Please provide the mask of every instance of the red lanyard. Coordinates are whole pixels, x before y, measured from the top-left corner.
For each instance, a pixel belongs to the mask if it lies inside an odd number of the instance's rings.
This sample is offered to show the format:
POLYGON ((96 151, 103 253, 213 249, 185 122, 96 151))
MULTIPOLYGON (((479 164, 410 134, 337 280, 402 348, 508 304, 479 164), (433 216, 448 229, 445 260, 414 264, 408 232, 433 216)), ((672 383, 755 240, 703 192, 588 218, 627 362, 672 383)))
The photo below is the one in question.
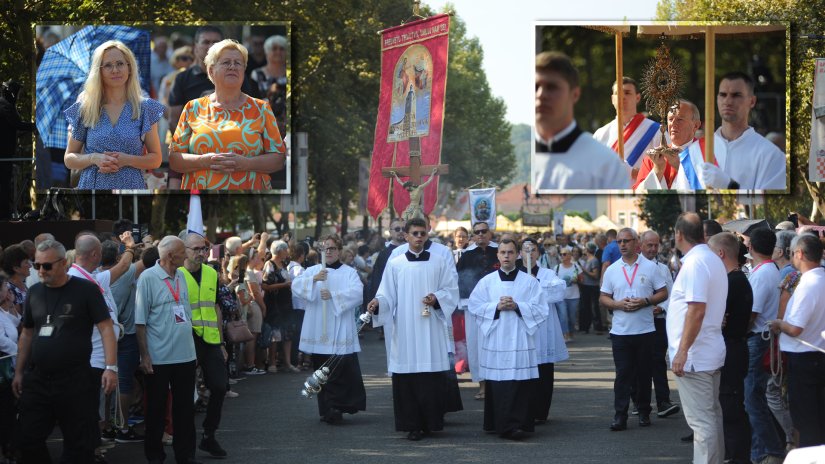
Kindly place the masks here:
POLYGON ((768 263, 773 263, 773 261, 771 260, 765 260, 757 266, 751 271, 752 275, 754 273, 765 264, 768 263))
POLYGON ((94 283, 97 285, 101 293, 101 294, 105 295, 105 291, 104 290, 97 282, 92 275, 89 274, 83 269, 79 266, 75 264, 72 264, 72 267, 76 269, 79 272, 88 280, 94 283))
POLYGON ((638 262, 634 264, 634 270, 632 275, 629 279, 626 270, 624 266, 622 266, 622 270, 624 274, 626 281, 631 289, 632 289, 633 282, 635 281, 635 277, 637 273, 638 269, 638 262))
POLYGON ((168 288, 174 299, 176 303, 180 303, 179 283, 176 276, 175 281, 175 289, 173 289, 168 279, 163 279, 164 282, 168 288))

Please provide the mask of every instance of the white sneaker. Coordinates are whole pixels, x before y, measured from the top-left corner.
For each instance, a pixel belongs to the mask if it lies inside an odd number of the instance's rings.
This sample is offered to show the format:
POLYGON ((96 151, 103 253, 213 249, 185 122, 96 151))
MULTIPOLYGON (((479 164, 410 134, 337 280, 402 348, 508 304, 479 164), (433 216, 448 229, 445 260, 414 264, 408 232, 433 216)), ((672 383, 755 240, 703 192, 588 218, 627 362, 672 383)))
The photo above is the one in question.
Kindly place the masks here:
POLYGON ((239 393, 229 390, 231 391, 227 391, 225 397, 228 398, 237 398, 239 395, 239 393))
POLYGON ((274 366, 270 366, 267 370, 267 372, 272 373, 276 373, 278 372, 278 368, 277 367, 273 365, 274 366))

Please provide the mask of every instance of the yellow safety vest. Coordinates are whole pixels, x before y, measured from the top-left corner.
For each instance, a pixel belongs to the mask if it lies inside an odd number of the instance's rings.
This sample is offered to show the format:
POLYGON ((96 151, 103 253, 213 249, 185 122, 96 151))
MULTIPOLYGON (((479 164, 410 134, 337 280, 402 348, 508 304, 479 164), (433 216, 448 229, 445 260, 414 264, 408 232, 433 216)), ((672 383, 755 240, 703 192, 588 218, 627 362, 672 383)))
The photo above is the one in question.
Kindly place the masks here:
POLYGON ((183 266, 179 268, 182 272, 186 280, 192 314, 192 325, 195 334, 200 337, 208 344, 221 344, 220 327, 215 306, 218 281, 217 280, 217 272, 209 266, 201 265, 201 286, 183 266))

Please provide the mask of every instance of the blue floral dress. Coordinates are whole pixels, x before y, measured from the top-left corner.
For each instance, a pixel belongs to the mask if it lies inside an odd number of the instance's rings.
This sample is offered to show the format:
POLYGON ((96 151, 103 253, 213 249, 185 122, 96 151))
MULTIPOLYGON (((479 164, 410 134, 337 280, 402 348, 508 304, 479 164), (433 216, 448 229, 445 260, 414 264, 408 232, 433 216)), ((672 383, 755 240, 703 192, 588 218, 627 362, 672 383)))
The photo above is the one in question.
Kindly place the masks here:
MULTIPOLYGON (((93 153, 102 153, 106 151, 116 151, 131 155, 142 156, 144 152, 144 136, 163 115, 165 107, 156 100, 143 99, 141 103, 140 115, 138 119, 132 119, 132 107, 130 101, 126 102, 117 121, 113 125, 105 109, 101 111, 100 118, 97 125, 91 128, 84 126, 80 118, 80 102, 76 102, 64 112, 74 139, 84 143, 84 154, 93 153)), ((100 173, 96 164, 82 170, 77 189, 94 190, 129 189, 145 190, 147 187, 141 170, 133 167, 125 167, 113 173, 100 173)))

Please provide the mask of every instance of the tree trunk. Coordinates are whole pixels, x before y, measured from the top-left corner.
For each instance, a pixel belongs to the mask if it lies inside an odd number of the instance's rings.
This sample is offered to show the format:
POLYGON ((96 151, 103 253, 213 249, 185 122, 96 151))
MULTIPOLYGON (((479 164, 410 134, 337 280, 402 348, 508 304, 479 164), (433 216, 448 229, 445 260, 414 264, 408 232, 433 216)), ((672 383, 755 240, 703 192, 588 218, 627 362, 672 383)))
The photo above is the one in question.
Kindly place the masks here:
POLYGON ((348 230, 348 215, 349 197, 349 193, 345 186, 341 192, 341 200, 340 204, 341 216, 341 230, 340 234, 342 237, 347 234, 348 230))
POLYGON ((156 234, 154 238, 159 239, 166 234, 164 232, 166 229, 165 218, 169 195, 167 194, 161 194, 157 195, 153 195, 152 202, 150 224, 150 233, 156 234))

